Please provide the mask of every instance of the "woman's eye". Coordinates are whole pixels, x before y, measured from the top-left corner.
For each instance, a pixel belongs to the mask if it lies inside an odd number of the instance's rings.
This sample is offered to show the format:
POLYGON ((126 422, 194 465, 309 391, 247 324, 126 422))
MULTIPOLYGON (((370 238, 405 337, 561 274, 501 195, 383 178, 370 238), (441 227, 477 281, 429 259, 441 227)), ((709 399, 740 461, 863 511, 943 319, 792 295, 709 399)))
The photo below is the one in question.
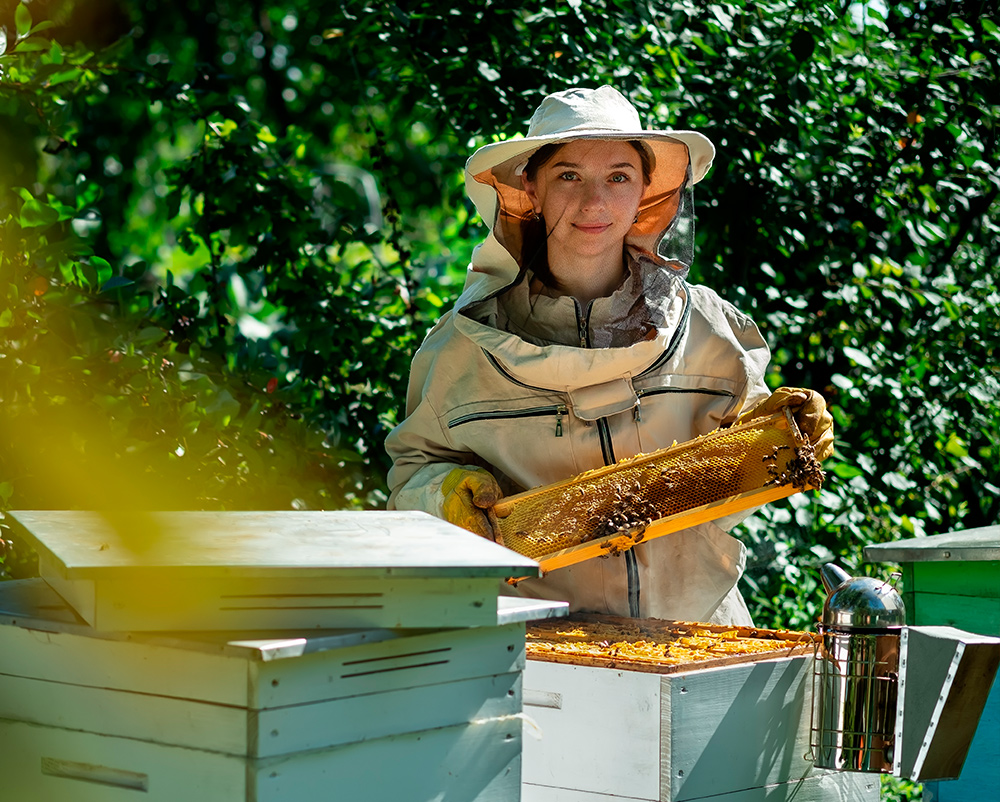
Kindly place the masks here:
POLYGON ((628 182, 629 176, 625 174, 620 173, 612 176, 611 181, 618 183, 628 182))
POLYGON ((572 172, 566 172, 559 175, 561 180, 571 181, 576 179, 576 174, 572 172))

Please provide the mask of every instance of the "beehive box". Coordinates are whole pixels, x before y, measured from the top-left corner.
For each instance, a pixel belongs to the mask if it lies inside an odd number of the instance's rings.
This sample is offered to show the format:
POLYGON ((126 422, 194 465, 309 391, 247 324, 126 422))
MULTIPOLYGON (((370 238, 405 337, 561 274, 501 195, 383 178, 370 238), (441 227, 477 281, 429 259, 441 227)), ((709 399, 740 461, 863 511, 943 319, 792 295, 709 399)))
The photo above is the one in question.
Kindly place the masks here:
MULTIPOLYGON (((1000 526, 992 526, 866 546, 863 554, 869 562, 899 563, 903 572, 902 585, 908 625, 946 625, 984 635, 1000 636, 1000 526)), ((993 802, 1000 779, 1000 678, 994 683, 959 778, 925 783, 923 796, 925 802, 993 802)))
POLYGON ((423 512, 184 512, 117 514, 69 511, 19 511, 8 514, 9 523, 38 551, 40 575, 95 629, 107 631, 188 631, 365 628, 433 628, 495 625, 497 582, 514 575, 538 575, 537 563, 423 512))
POLYGON ((350 799, 437 799, 445 786, 456 800, 517 800, 520 785, 521 697, 525 618, 559 613, 564 605, 533 602, 493 601, 494 626, 437 631, 366 630, 316 633, 278 633, 270 639, 246 640, 244 635, 101 633, 84 624, 41 579, 0 583, 0 769, 4 799, 111 802, 126 800, 223 802, 350 799))
MULTIPOLYGON (((801 634, 742 629, 740 636, 775 640, 773 651, 743 655, 706 654, 696 663, 675 662, 658 667, 650 662, 634 662, 617 654, 538 659, 530 654, 533 628, 529 627, 529 656, 524 675, 524 710, 527 717, 523 749, 524 802, 600 802, 610 800, 712 800, 716 802, 809 802, 878 800, 878 776, 816 770, 811 761, 809 740, 812 687, 812 648, 801 634)), ((697 636, 697 631, 720 634, 725 628, 678 625, 677 638, 697 636)), ((637 622, 662 635, 664 622, 637 622)), ((614 621, 602 616, 587 616, 583 622, 614 621)))

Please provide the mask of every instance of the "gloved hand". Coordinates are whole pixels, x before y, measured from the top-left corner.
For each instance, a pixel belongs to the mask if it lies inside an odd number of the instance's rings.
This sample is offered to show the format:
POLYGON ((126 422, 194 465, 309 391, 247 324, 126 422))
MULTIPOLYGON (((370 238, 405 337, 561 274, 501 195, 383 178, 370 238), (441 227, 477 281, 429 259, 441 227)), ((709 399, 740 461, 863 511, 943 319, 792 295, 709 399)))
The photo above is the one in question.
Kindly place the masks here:
POLYGON ((488 518, 486 510, 498 502, 502 496, 502 492, 495 478, 486 470, 479 468, 456 468, 447 474, 441 487, 441 491, 444 497, 443 506, 443 515, 446 520, 490 540, 495 540, 495 534, 488 518))
POLYGON ((813 445, 817 460, 822 461, 832 455, 834 440, 833 419, 826 407, 825 399, 818 393, 812 390, 801 388, 781 387, 774 391, 771 396, 763 401, 739 418, 738 423, 769 415, 787 406, 791 408, 795 420, 801 431, 813 445))

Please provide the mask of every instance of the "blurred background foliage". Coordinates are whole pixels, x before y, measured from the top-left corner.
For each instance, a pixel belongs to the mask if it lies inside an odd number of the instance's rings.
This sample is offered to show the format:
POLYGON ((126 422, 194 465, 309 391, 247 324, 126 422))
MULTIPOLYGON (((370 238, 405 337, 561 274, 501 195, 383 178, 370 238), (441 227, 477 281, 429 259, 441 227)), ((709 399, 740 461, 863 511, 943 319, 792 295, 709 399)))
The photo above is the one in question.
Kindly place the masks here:
MULTIPOLYGON (((520 131, 544 94, 573 85, 614 84, 632 98, 650 125, 702 129, 718 146, 716 166, 698 189, 698 251, 693 280, 712 286, 757 320, 775 353, 769 383, 817 388, 833 407, 838 437, 824 490, 771 505, 741 528, 751 554, 744 589, 758 624, 810 629, 823 596, 816 568, 834 558, 851 571, 885 573, 886 566, 862 566, 864 544, 994 524, 1000 512, 1000 443, 998 150, 1000 33, 990 2, 831 3, 813 0, 710 3, 560 0, 271 2, 112 0, 1 0, 0 22, 0 508, 367 509, 384 505, 387 462, 381 443, 402 409, 409 359, 424 333, 461 288, 469 255, 485 230, 464 194, 461 168, 474 146, 520 131)), ((32 557, 14 543, 2 560, 6 576, 30 574, 32 557)))

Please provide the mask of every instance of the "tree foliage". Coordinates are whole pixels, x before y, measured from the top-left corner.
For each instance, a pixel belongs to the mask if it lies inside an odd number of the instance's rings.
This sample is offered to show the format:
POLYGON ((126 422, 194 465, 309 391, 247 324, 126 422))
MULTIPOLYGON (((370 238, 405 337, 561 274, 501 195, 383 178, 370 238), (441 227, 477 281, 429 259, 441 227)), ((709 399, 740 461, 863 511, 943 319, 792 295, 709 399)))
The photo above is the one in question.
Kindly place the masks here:
POLYGON ((179 2, 170 5, 134 0, 37 0, 0 9, 0 295, 1 501, 4 507, 373 508, 385 503, 383 437, 400 415, 410 355, 461 285, 466 262, 483 229, 462 191, 462 167, 473 146, 519 131, 545 93, 578 84, 612 83, 631 97, 651 125, 701 129, 718 145, 716 166, 698 189, 698 281, 714 287, 757 320, 775 353, 769 383, 816 387, 826 396, 837 422, 837 449, 823 490, 768 507, 741 530, 751 552, 746 591, 759 624, 809 627, 821 597, 814 567, 833 558, 858 571, 863 544, 996 523, 1000 509, 998 326, 998 28, 987 3, 935 1, 845 5, 815 0, 700 3, 554 1, 273 3, 179 2))

